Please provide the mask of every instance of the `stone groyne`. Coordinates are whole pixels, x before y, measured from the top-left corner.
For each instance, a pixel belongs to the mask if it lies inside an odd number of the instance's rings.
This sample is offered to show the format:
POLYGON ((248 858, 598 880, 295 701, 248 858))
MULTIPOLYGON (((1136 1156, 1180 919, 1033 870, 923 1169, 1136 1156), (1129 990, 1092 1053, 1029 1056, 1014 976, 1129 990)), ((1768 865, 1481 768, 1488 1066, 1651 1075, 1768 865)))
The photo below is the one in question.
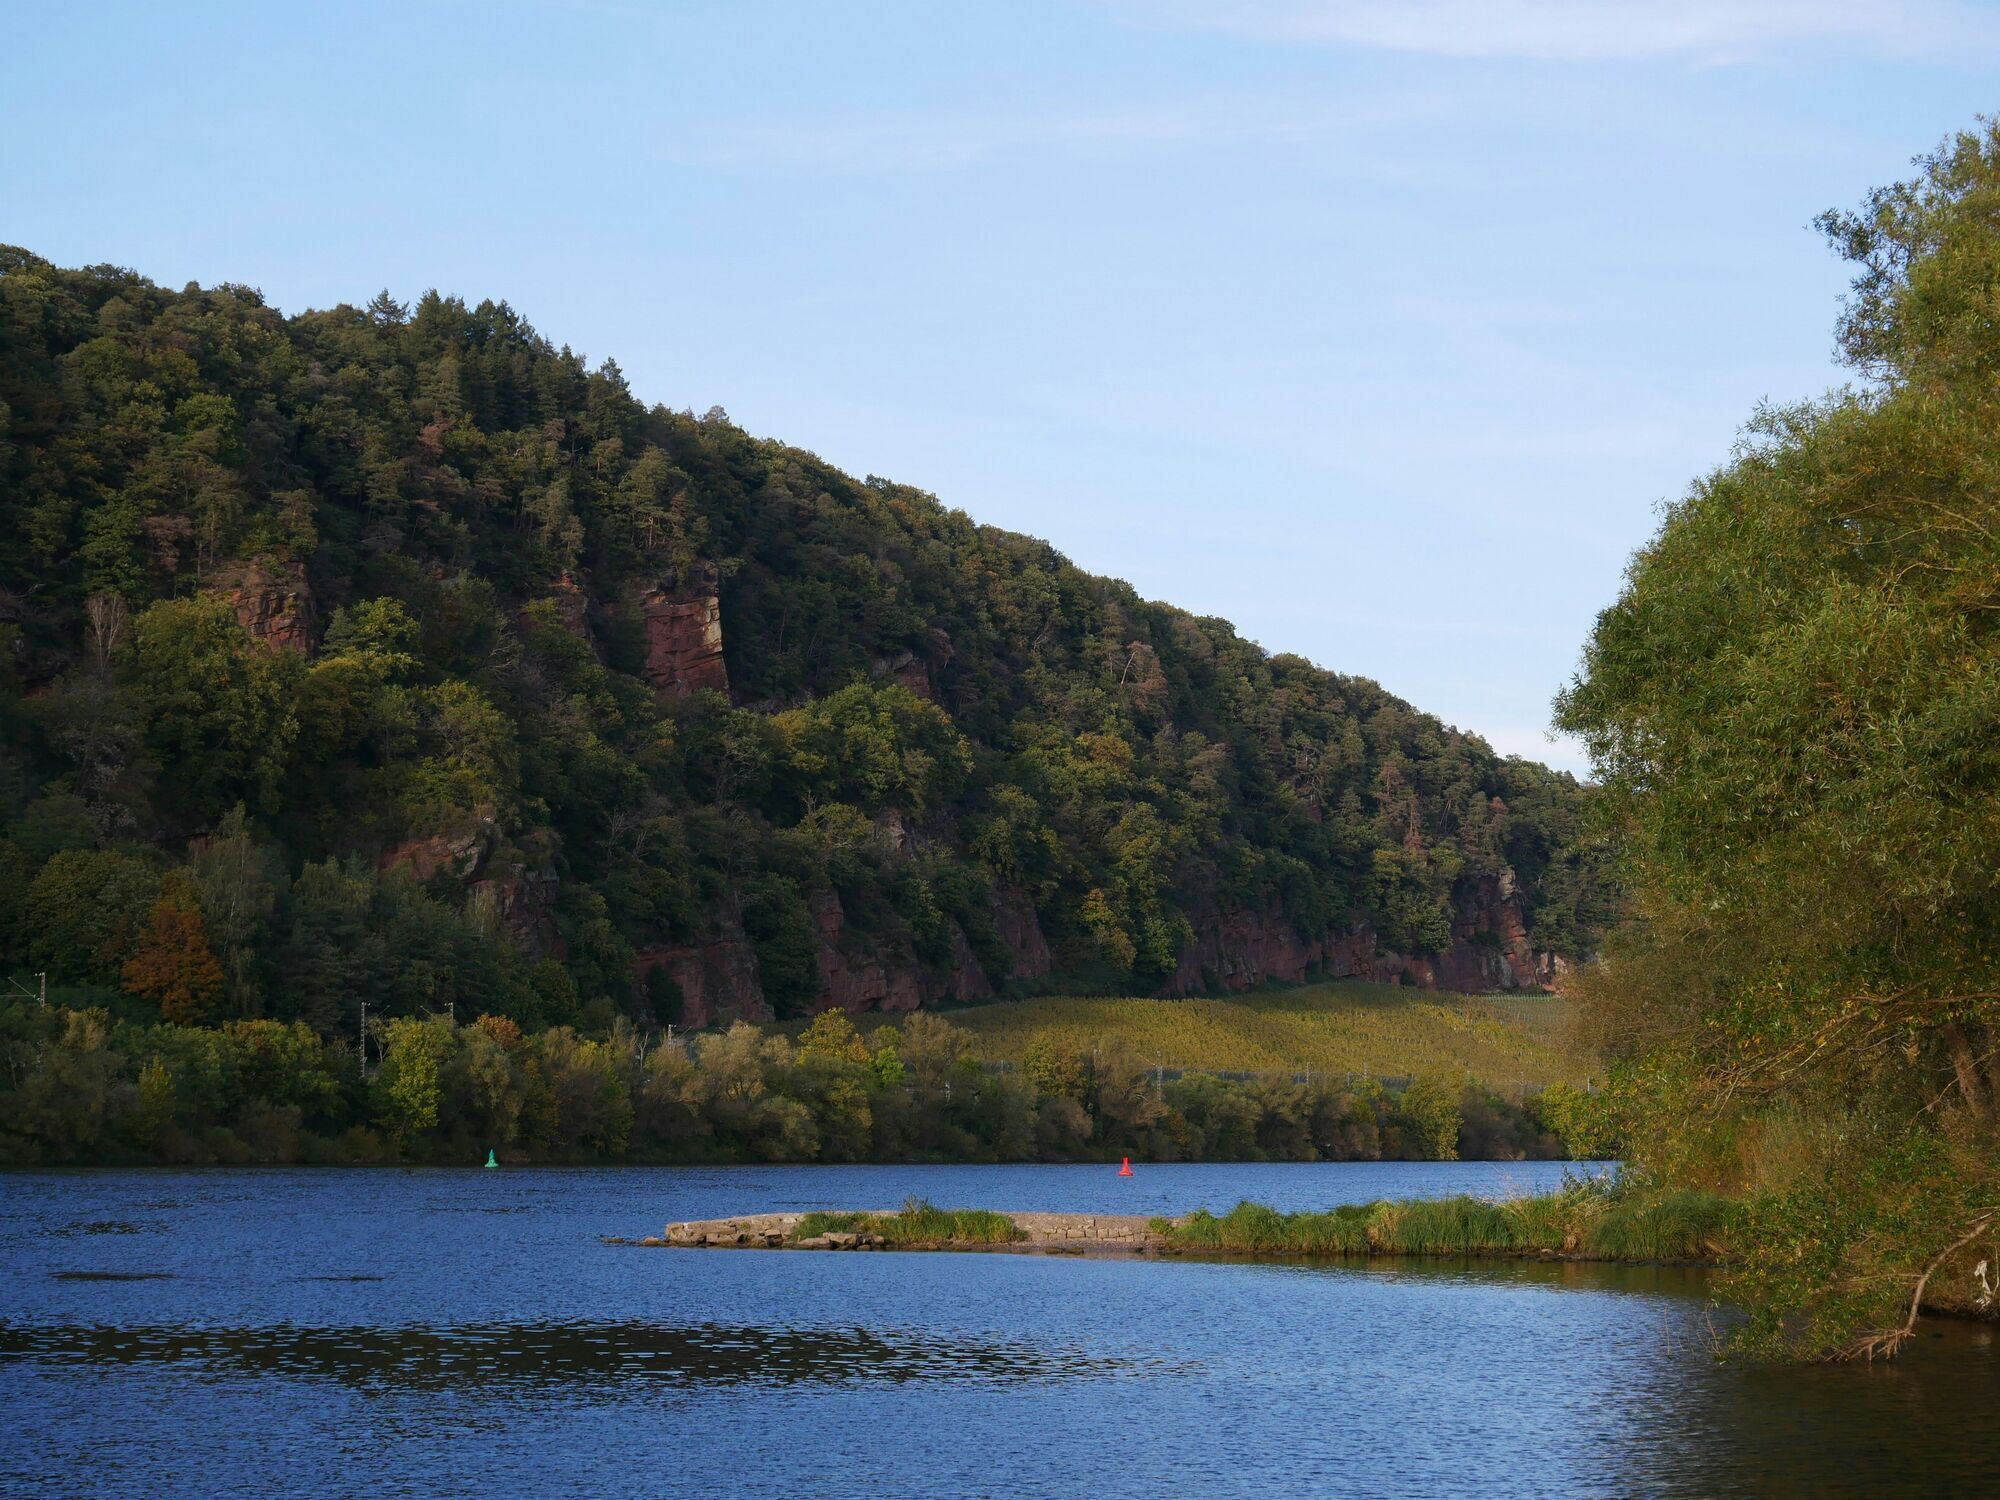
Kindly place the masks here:
MULTIPOLYGON (((610 1243, 634 1243, 648 1247, 800 1249, 807 1250, 908 1249, 973 1250, 1036 1254, 1148 1254, 1166 1249, 1167 1241, 1146 1216, 1020 1212, 1006 1214, 1019 1232, 1018 1238, 1003 1241, 950 1239, 922 1240, 891 1238, 863 1229, 827 1232, 801 1238, 796 1233, 808 1214, 789 1211, 667 1224, 664 1234, 635 1241, 614 1239, 610 1243)), ((894 1219, 893 1211, 867 1217, 894 1219)))

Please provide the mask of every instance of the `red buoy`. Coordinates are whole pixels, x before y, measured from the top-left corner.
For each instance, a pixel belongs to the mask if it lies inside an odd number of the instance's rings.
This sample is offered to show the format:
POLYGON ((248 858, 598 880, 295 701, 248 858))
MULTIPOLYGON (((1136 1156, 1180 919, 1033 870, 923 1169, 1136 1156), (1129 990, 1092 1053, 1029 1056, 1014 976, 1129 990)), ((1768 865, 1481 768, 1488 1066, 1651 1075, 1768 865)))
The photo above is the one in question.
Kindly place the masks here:
POLYGON ((1130 1177, 1134 1175, 1131 1168, 1129 1157, 1124 1157, 1121 1161, 1121 1166, 1118 1175, 1122 1177, 1130 1177))

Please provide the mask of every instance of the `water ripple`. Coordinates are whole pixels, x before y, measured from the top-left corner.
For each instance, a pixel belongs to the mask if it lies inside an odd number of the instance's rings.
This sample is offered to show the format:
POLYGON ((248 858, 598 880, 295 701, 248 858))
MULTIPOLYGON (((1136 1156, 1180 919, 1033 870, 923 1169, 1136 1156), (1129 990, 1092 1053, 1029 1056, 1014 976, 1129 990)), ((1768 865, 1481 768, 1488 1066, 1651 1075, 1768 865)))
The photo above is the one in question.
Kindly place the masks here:
POLYGON ((992 1385, 1084 1380, 1175 1372, 1174 1362, 1096 1355, 1074 1349, 995 1341, 945 1340, 918 1334, 705 1325, 673 1327, 635 1322, 559 1322, 402 1327, 236 1327, 0 1324, 0 1361, 25 1360, 61 1365, 166 1365, 265 1375, 326 1378, 362 1388, 444 1389, 475 1381, 485 1390, 545 1390, 551 1387, 626 1386, 636 1379, 675 1385, 886 1385, 942 1381, 992 1385))

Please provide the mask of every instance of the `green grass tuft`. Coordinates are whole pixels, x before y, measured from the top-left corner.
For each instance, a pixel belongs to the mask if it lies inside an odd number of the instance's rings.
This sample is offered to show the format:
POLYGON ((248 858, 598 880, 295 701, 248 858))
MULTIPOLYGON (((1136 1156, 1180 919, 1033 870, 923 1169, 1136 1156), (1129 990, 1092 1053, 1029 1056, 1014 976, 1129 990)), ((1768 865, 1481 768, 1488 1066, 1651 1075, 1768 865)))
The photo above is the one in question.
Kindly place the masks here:
POLYGON ((815 1211, 804 1216, 791 1234, 794 1240, 811 1239, 827 1233, 871 1234, 891 1244, 1008 1243, 1027 1237, 1009 1216, 992 1211, 971 1209, 943 1210, 926 1201, 912 1198, 895 1214, 815 1211))
POLYGON ((1607 1258, 1625 1260, 1689 1260, 1718 1258, 1726 1246, 1734 1210, 1728 1202, 1717 1195, 1695 1191, 1679 1191, 1645 1195, 1635 1194, 1611 1201, 1587 1237, 1588 1249, 1607 1258))
POLYGON ((1509 1253, 1534 1248, 1523 1243, 1523 1224, 1505 1205, 1462 1196, 1451 1198, 1376 1205, 1380 1212, 1374 1223, 1376 1247, 1397 1253, 1423 1255, 1463 1255, 1509 1253))

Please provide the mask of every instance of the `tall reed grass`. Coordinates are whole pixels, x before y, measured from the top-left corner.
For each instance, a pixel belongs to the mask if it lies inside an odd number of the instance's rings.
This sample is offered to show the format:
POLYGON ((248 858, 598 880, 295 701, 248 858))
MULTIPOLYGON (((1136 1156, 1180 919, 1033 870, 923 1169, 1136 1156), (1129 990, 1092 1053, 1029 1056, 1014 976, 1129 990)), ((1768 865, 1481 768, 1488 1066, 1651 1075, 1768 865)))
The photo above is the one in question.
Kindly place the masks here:
POLYGON ((1179 1221, 1155 1219, 1152 1226, 1174 1250, 1228 1254, 1361 1256, 1374 1255, 1547 1255, 1619 1261, 1686 1261, 1723 1259, 1727 1253, 1732 1205, 1713 1194, 1625 1187, 1598 1180, 1574 1180, 1555 1192, 1497 1202, 1464 1196, 1431 1200, 1382 1201, 1319 1212, 1283 1213, 1246 1201, 1220 1217, 1202 1209, 1179 1221))

